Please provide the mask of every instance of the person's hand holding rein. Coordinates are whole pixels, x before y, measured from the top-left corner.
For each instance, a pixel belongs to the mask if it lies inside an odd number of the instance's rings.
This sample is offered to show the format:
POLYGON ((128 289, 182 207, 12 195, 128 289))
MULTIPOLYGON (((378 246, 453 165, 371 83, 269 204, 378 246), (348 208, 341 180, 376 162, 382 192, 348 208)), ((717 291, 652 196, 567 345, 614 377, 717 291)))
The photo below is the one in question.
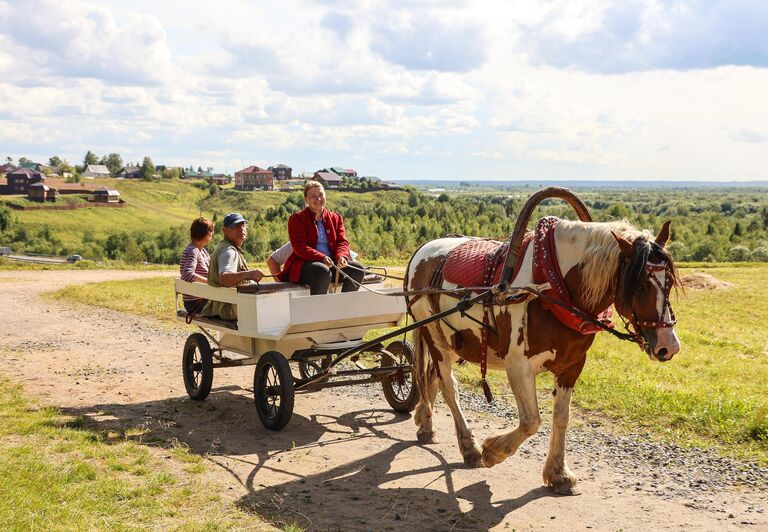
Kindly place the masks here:
POLYGON ((337 266, 341 269, 343 269, 347 267, 348 263, 347 258, 343 256, 339 256, 337 260, 337 266))

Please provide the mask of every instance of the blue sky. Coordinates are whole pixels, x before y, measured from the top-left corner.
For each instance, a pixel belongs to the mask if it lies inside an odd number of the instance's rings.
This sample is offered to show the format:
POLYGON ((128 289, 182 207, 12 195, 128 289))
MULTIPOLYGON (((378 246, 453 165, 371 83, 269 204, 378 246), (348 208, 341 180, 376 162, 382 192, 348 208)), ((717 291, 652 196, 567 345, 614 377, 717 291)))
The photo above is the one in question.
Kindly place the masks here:
POLYGON ((341 165, 387 179, 654 180, 768 180, 768 3, 761 1, 556 0, 535 2, 426 0, 257 2, 234 0, 213 2, 165 1, 0 0, 0 155, 44 161, 55 154, 79 163, 87 149, 100 155, 118 151, 128 163, 149 154, 156 164, 207 166, 231 172, 248 165, 288 164, 298 171, 341 165))

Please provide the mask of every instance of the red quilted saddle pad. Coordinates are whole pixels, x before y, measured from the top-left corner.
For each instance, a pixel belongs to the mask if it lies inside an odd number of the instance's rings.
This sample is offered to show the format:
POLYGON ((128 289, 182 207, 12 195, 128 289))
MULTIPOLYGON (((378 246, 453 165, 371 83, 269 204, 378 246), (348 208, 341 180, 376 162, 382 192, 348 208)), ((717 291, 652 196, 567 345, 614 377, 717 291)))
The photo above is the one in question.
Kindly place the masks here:
MULTIPOLYGON (((447 257, 443 266, 443 278, 448 282, 465 287, 486 286, 484 277, 488 268, 490 258, 503 244, 494 240, 474 239, 459 245, 447 257)), ((505 260, 499 260, 494 272, 492 284, 496 283, 500 277, 503 266, 505 260)))

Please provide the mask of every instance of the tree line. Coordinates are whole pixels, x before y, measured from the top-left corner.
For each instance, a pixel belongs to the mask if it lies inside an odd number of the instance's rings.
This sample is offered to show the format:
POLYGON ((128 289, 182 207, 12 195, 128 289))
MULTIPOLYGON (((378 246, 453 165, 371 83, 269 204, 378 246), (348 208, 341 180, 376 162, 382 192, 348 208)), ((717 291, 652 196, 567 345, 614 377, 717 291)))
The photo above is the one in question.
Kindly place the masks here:
MULTIPOLYGON (((659 191, 649 190, 589 190, 578 192, 596 221, 626 219, 640 228, 657 232, 665 220, 672 220, 669 250, 677 261, 768 261, 768 197, 765 190, 703 189, 659 191)), ((346 195, 329 191, 329 208, 343 214, 352 249, 360 253, 363 260, 405 260, 424 242, 450 234, 459 234, 504 239, 512 232, 518 214, 529 193, 458 195, 444 193, 437 196, 411 190, 346 195)), ((169 227, 153 232, 134 233, 126 229, 98 237, 91 231, 85 231, 78 249, 66 249, 48 227, 33 231, 16 222, 10 210, 0 207, 0 242, 34 252, 58 254, 77 252, 84 256, 129 261, 173 264, 177 262, 188 239, 188 226, 169 227)), ((243 249, 250 260, 263 261, 275 249, 288 240, 287 218, 305 207, 300 192, 279 195, 280 202, 264 206, 263 196, 257 193, 222 190, 201 199, 199 207, 204 212, 212 212, 217 231, 212 246, 220 239, 220 223, 227 212, 238 210, 249 220, 250 232, 243 249)), ((576 216, 570 206, 556 200, 547 200, 537 208, 532 220, 548 214, 572 220, 576 216)))

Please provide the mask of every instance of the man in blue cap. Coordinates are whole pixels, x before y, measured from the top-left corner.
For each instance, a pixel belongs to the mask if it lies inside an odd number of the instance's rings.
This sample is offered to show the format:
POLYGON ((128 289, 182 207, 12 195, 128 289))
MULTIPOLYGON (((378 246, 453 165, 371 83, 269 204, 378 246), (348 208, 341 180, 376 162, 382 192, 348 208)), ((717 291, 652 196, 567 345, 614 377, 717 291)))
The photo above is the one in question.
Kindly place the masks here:
MULTIPOLYGON (((215 249, 211 256, 208 278, 208 284, 217 287, 232 287, 260 280, 265 276, 260 270, 248 268, 241 247, 247 236, 247 220, 239 213, 230 213, 225 216, 222 229, 224 238, 215 249)), ((237 320, 237 308, 232 304, 214 301, 209 301, 201 312, 201 316, 218 316, 223 320, 237 320)))

